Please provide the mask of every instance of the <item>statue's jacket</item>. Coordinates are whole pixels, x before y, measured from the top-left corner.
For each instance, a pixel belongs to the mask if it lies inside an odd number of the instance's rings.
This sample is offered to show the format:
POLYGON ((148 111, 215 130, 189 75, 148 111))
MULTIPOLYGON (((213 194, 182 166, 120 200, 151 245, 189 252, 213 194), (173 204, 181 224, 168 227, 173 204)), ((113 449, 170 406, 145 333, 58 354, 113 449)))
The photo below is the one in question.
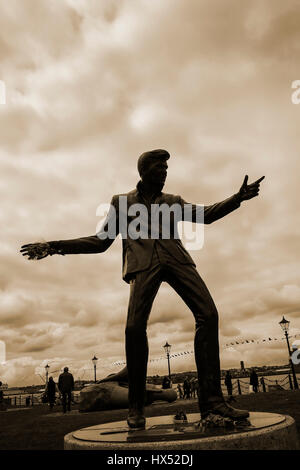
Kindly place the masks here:
POLYGON ((167 250, 178 263, 196 265, 183 245, 178 235, 177 226, 178 221, 185 221, 209 224, 223 217, 236 209, 240 206, 240 198, 238 193, 221 202, 211 205, 205 206, 187 203, 178 195, 169 194, 160 192, 150 204, 143 197, 138 184, 135 189, 127 193, 113 196, 107 216, 101 228, 96 235, 69 240, 51 241, 50 245, 62 254, 100 253, 106 251, 111 245, 119 233, 122 237, 123 253, 123 279, 128 283, 135 273, 148 269, 151 263, 154 246, 156 240, 167 250), (155 211, 159 211, 166 208, 170 218, 155 215, 155 211), (136 204, 143 204, 147 211, 142 214, 136 204), (140 233, 138 237, 134 229, 138 229, 140 233), (168 239, 162 236, 168 232, 168 239))

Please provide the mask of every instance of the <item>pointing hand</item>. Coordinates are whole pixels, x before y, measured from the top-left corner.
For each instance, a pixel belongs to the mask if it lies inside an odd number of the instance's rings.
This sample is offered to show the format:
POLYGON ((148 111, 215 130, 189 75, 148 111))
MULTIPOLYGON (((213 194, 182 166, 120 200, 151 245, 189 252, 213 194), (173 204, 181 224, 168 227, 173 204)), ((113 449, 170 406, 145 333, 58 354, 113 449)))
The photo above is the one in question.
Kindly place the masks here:
POLYGON ((248 185, 247 183, 248 181, 248 175, 246 175, 243 182, 238 194, 239 194, 241 201, 250 199, 259 195, 260 183, 265 177, 266 176, 263 176, 254 182, 248 185))

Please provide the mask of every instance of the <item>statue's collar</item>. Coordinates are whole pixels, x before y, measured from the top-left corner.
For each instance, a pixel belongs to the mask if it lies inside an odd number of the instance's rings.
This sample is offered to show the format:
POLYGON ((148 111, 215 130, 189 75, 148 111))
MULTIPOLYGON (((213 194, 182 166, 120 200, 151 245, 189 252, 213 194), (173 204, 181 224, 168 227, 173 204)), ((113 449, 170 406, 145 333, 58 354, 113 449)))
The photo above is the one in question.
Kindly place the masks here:
MULTIPOLYGON (((137 194, 145 197, 145 191, 143 189, 143 183, 141 179, 137 184, 136 186, 137 194)), ((160 190, 159 190, 155 193, 153 193, 152 197, 155 198, 162 195, 162 191, 160 190)))

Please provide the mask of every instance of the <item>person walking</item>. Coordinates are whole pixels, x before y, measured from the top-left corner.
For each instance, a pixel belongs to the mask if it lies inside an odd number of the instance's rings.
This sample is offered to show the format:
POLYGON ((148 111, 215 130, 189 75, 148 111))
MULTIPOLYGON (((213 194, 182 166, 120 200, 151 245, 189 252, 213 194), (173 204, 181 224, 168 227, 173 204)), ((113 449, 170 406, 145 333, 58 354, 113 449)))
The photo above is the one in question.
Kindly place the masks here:
POLYGON ((190 382, 188 378, 187 377, 184 381, 183 385, 184 391, 184 398, 188 399, 190 398, 191 388, 190 382))
POLYGON ((178 393, 179 397, 179 399, 183 399, 183 391, 181 386, 180 383, 178 383, 177 388, 178 393))
POLYGON ((56 384, 54 381, 53 377, 51 376, 49 379, 47 389, 47 398, 49 403, 50 409, 51 411, 53 408, 55 403, 56 391, 56 384))
POLYGON ((197 378, 196 377, 195 384, 195 389, 196 397, 199 398, 199 382, 197 378))
POLYGON ((196 380, 197 379, 193 378, 190 383, 191 387, 191 398, 196 398, 196 380))
POLYGON ((166 376, 165 376, 162 383, 162 389, 167 389, 171 388, 171 386, 170 379, 166 376))
POLYGON ((2 383, 0 380, 0 411, 4 411, 6 410, 6 406, 4 402, 4 394, 2 388, 2 383))
POLYGON ((63 413, 66 413, 66 410, 71 411, 72 392, 74 388, 74 380, 73 376, 69 371, 68 367, 64 367, 64 372, 59 376, 58 386, 60 393, 61 391, 62 397, 63 413))
POLYGON ((266 392, 266 388, 265 384, 264 377, 261 377, 260 382, 260 383, 262 387, 263 392, 266 392))
POLYGON ((250 377, 250 385, 252 385, 253 389, 253 390, 256 394, 258 391, 258 384, 259 386, 258 378, 257 374, 253 368, 250 377))
POLYGON ((228 395, 231 396, 232 396, 232 377, 230 371, 227 371, 225 377, 225 384, 227 388, 228 395))

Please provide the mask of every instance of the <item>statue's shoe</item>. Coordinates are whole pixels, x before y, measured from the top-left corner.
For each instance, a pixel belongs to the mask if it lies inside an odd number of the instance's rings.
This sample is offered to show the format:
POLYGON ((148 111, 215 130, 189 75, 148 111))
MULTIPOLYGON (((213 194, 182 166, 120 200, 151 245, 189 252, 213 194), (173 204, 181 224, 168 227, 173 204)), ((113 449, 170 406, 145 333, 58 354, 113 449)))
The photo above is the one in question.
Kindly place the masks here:
POLYGON ((236 420, 241 420, 245 419, 249 417, 249 412, 246 410, 242 410, 234 408, 227 403, 226 402, 222 402, 215 405, 209 410, 209 414, 210 413, 221 416, 224 418, 229 418, 235 421, 236 420))
POLYGON ((144 414, 139 413, 135 412, 137 413, 129 413, 127 420, 127 423, 131 431, 132 430, 144 430, 146 421, 144 416, 142 415, 144 414))

